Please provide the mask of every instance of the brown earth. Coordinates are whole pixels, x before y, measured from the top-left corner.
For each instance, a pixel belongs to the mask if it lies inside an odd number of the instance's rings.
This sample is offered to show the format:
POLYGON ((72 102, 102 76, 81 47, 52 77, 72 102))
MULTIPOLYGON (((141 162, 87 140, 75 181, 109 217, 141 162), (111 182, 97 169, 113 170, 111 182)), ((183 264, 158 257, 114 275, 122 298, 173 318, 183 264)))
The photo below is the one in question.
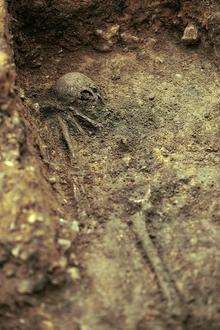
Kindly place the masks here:
POLYGON ((219 62, 219 4, 214 1, 74 1, 8 0, 8 17, 3 2, 0 2, 0 29, 2 44, 0 51, 0 142, 1 154, 0 195, 0 329, 95 329, 219 329, 218 282, 218 248, 219 150, 219 134, 220 86, 218 66, 219 62), (43 112, 40 105, 45 98, 45 91, 63 74, 70 71, 80 71, 95 80, 103 91, 104 105, 97 108, 93 116, 102 126, 101 130, 90 133, 89 128, 82 123, 84 135, 71 130, 71 149, 64 139, 57 115, 43 112), (192 23, 198 31, 198 43, 187 46, 180 41, 187 23, 192 23), (16 68, 13 63, 11 53, 12 40, 16 68), (12 39, 7 29, 9 20, 12 39))

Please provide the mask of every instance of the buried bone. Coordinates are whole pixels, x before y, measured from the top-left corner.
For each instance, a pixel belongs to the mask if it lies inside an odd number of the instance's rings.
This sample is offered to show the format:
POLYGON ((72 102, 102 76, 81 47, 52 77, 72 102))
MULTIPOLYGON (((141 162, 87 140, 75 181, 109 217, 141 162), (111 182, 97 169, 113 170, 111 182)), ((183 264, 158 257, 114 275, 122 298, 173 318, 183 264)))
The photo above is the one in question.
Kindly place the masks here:
POLYGON ((88 130, 90 127, 94 130, 101 128, 101 125, 87 115, 88 112, 93 113, 96 108, 103 103, 100 88, 88 77, 81 73, 77 72, 70 72, 60 77, 51 89, 49 89, 46 95, 46 99, 41 105, 41 109, 45 111, 45 113, 50 112, 58 112, 63 118, 67 122, 73 126, 79 133, 83 133, 85 131, 83 127, 80 127, 84 124, 88 130))
POLYGON ((40 105, 41 110, 43 110, 44 114, 47 116, 51 114, 57 116, 59 126, 61 130, 63 137, 66 142, 70 152, 71 158, 74 159, 75 155, 72 138, 70 128, 71 127, 78 133, 82 135, 96 131, 103 126, 90 116, 98 107, 103 104, 100 88, 88 77, 81 73, 77 72, 71 72, 66 74, 65 74, 59 78, 52 88, 48 88, 45 97, 46 98, 40 105))
POLYGON ((54 91, 57 98, 63 101, 68 104, 81 103, 86 103, 90 102, 95 104, 102 100, 101 93, 99 88, 90 78, 83 74, 78 72, 71 72, 66 74, 59 78, 54 87, 54 91))

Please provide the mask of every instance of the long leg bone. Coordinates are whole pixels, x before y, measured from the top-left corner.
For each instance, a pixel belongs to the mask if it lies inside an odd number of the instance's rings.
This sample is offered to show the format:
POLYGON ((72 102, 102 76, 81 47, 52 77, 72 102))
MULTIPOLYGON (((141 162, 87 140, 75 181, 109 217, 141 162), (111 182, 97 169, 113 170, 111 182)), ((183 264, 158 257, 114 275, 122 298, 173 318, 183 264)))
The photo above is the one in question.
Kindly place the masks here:
POLYGON ((58 121, 62 131, 63 136, 66 142, 70 152, 71 158, 71 160, 74 160, 75 158, 75 151, 73 147, 73 143, 71 137, 69 133, 69 129, 66 123, 66 121, 59 116, 58 117, 58 121))
POLYGON ((80 124, 79 122, 78 124, 77 118, 73 118, 76 117, 72 115, 72 116, 69 114, 66 115, 66 119, 70 124, 71 126, 75 127, 78 131, 80 133, 84 135, 85 134, 86 134, 85 130, 83 128, 80 124))

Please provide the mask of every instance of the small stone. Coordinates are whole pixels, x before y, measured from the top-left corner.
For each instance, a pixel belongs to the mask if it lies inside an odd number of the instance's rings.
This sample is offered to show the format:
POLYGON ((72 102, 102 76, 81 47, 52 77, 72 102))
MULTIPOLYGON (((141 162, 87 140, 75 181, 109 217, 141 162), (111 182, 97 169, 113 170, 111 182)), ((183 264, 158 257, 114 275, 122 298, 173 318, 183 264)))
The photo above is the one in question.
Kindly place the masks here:
POLYGON ((36 230, 34 233, 34 235, 36 238, 40 238, 44 236, 45 236, 45 230, 43 229, 38 229, 40 230, 36 230))
POLYGON ((65 257, 61 257, 59 260, 58 264, 60 268, 65 269, 66 268, 68 263, 66 258, 65 257))
POLYGON ((107 52, 110 51, 117 42, 118 40, 120 26, 117 23, 106 28, 106 30, 98 29, 95 33, 98 38, 98 44, 96 45, 95 46, 96 49, 103 52, 107 52))
POLYGON ((120 34, 121 39, 124 44, 131 45, 137 45, 140 41, 140 39, 136 36, 133 35, 128 32, 124 32, 120 34))
POLYGON ((80 278, 80 274, 78 268, 74 267, 72 267, 68 269, 68 273, 73 281, 79 280, 80 278))
POLYGON ((116 74, 118 73, 114 74, 113 74, 111 78, 114 82, 115 81, 122 79, 121 78, 120 74, 116 74))
POLYGON ((7 160, 6 161, 5 159, 4 164, 9 167, 14 167, 14 165, 15 165, 13 161, 7 160))
POLYGON ((67 251, 71 246, 71 241, 69 240, 60 238, 59 240, 58 238, 58 244, 62 247, 64 251, 67 251))
POLYGON ((6 277, 10 278, 8 277, 13 277, 16 273, 16 269, 15 265, 9 263, 5 265, 3 269, 4 272, 6 276, 6 277))
POLYGON ((25 91, 24 90, 20 88, 18 92, 19 95, 22 100, 26 99, 25 98, 25 91))
POLYGON ((15 258, 19 257, 19 255, 21 251, 21 247, 22 246, 18 245, 14 247, 11 252, 12 254, 15 258))
POLYGON ((55 184, 57 182, 57 178, 55 176, 51 176, 50 178, 49 176, 49 181, 51 184, 55 184))
POLYGON ((21 122, 20 117, 16 114, 12 116, 12 123, 17 126, 21 124, 21 122))
POLYGON ((34 103, 33 105, 33 109, 37 111, 39 111, 40 107, 39 103, 34 103))
POLYGON ((9 230, 12 231, 16 230, 16 225, 15 221, 13 221, 10 223, 9 230))
POLYGON ((164 59, 158 56, 156 56, 155 59, 155 63, 159 64, 163 64, 164 63, 164 59))
POLYGON ((29 224, 33 224, 39 221, 42 222, 43 220, 43 216, 40 214, 36 212, 32 212, 34 213, 30 213, 28 216, 27 220, 29 224))
POLYGON ((60 218, 59 221, 61 225, 67 225, 68 223, 68 221, 62 218, 60 218))
POLYGON ((129 155, 127 155, 123 157, 122 160, 125 166, 130 166, 131 156, 129 155))
POLYGON ((105 35, 105 39, 108 40, 112 39, 113 38, 117 35, 118 35, 119 30, 120 26, 117 24, 111 26, 106 30, 105 35))
POLYGON ((143 106, 145 105, 145 102, 142 100, 138 100, 138 105, 142 107, 143 106))
POLYGON ((71 253, 69 257, 69 264, 71 265, 75 265, 75 266, 79 265, 79 263, 77 257, 75 253, 71 253))
POLYGON ((180 80, 184 77, 182 75, 177 73, 176 75, 175 73, 175 77, 179 80, 180 80))
POLYGON ((15 238, 14 239, 15 242, 22 242, 24 240, 24 236, 20 234, 16 234, 15 238))
POLYGON ((31 294, 37 292, 35 293, 42 291, 45 287, 48 281, 47 275, 46 277, 45 274, 43 274, 39 273, 34 276, 34 278, 21 280, 18 284, 17 282, 17 291, 22 294, 31 294))
POLYGON ((31 294, 33 291, 33 284, 31 280, 28 280, 27 279, 20 281, 17 285, 17 291, 22 294, 31 294))
POLYGON ((42 330, 53 330, 54 328, 54 326, 52 322, 47 320, 43 320, 45 321, 42 321, 41 326, 42 324, 42 330))
POLYGON ((182 40, 183 43, 187 45, 192 45, 196 44, 199 40, 199 36, 197 27, 194 24, 190 23, 189 23, 185 29, 181 40, 182 40))
POLYGON ((76 221, 72 221, 70 224, 70 229, 73 231, 78 233, 79 231, 79 223, 76 221))
POLYGON ((149 100, 153 101, 155 99, 155 95, 154 94, 150 94, 149 96, 149 100))
POLYGON ((35 168, 32 166, 28 166, 27 165, 26 170, 30 172, 35 172, 35 168))
POLYGON ((31 250, 26 249, 22 251, 19 255, 20 259, 24 261, 26 261, 32 257, 37 253, 35 253, 31 250))

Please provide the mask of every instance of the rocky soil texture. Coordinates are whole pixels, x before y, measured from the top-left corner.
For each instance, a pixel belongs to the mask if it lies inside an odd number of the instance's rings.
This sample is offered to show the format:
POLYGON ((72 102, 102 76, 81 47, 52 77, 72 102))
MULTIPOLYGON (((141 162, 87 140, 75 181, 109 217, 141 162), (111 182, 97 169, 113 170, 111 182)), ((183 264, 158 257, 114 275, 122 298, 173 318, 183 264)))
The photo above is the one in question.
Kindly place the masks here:
POLYGON ((160 1, 105 1, 93 0, 77 1, 37 0, 1 1, 0 7, 0 196, 0 329, 87 330, 132 329, 219 329, 218 298, 218 246, 219 152, 219 126, 220 96, 219 63, 220 57, 220 9, 217 1, 164 0, 160 1), (92 100, 88 91, 91 81, 76 74, 74 95, 77 105, 58 99, 52 92, 57 80, 67 72, 80 72, 94 81, 92 100))

